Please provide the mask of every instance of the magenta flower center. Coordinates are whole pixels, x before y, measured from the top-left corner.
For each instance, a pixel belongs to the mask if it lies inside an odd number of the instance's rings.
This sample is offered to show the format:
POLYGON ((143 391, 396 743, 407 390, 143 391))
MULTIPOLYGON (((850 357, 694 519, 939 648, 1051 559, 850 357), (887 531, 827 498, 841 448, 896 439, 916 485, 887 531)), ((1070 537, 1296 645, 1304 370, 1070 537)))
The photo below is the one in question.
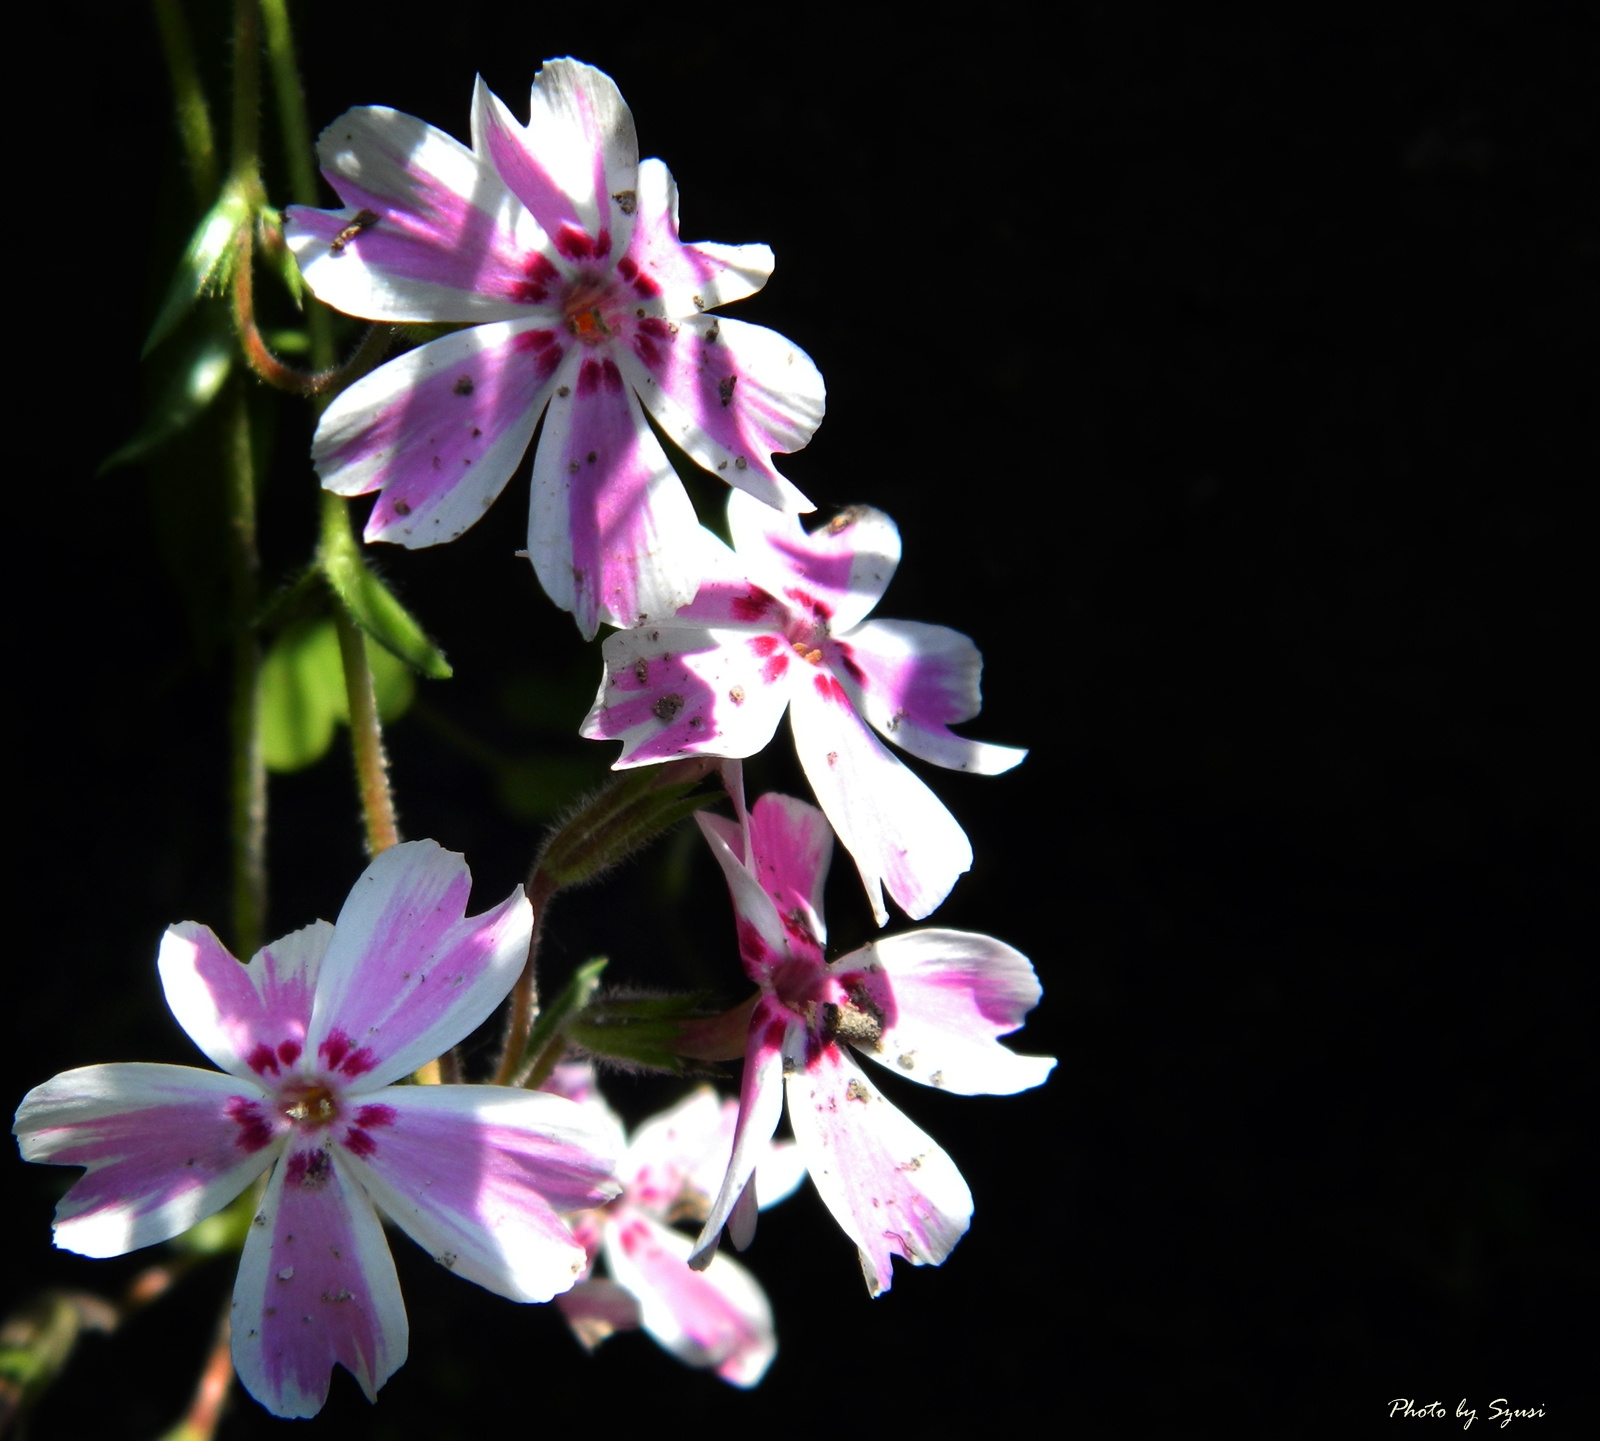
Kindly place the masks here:
POLYGON ((820 961, 804 957, 792 957, 781 961, 770 972, 770 984, 775 995, 784 1005, 797 1014, 806 1015, 808 1007, 827 998, 827 973, 820 961))

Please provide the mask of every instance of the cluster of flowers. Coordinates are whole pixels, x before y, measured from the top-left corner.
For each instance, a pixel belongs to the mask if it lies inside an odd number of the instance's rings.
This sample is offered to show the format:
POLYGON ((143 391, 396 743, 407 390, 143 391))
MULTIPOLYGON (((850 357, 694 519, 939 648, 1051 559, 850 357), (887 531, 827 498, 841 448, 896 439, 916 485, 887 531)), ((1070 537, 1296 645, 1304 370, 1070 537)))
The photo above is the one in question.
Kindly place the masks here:
POLYGON ((605 677, 582 734, 623 743, 619 769, 698 755, 720 758, 735 817, 695 816, 732 892, 741 961, 754 984, 737 1102, 703 1088, 626 1139, 584 1065, 561 1065, 541 1091, 481 1085, 397 1085, 486 1020, 514 986, 527 958, 534 916, 520 889, 494 910, 469 918, 466 862, 429 841, 397 845, 371 862, 332 926, 318 921, 239 964, 204 925, 170 928, 157 961, 170 1009, 220 1073, 167 1065, 107 1064, 64 1073, 28 1094, 14 1124, 26 1159, 88 1168, 57 1208, 57 1244, 102 1257, 172 1238, 266 1178, 246 1241, 233 1300, 233 1358, 245 1387, 278 1415, 318 1411, 337 1362, 372 1396, 406 1356, 407 1324, 379 1211, 457 1273, 518 1302, 555 1299, 584 1343, 640 1325, 677 1356, 742 1386, 757 1382, 775 1352, 770 1307, 750 1275, 716 1250, 724 1226, 741 1249, 753 1236, 756 1211, 810 1178, 858 1252, 872 1294, 890 1286, 892 1257, 938 1265, 968 1227, 972 1196, 946 1152, 883 1097, 851 1050, 913 1081, 963 1094, 1010 1094, 1042 1083, 1055 1062, 1001 1046, 1041 996, 1028 959, 991 937, 935 928, 889 935, 828 963, 821 894, 836 834, 856 863, 880 926, 888 922, 884 891, 914 920, 929 916, 972 860, 965 832, 878 737, 936 765, 994 775, 1024 754, 958 737, 948 727, 978 714, 980 657, 968 637, 936 625, 867 619, 899 563, 899 533, 880 511, 854 508, 807 534, 796 514, 812 508, 770 459, 806 444, 823 414, 823 382, 806 355, 777 334, 712 312, 760 288, 773 266, 768 248, 680 242, 674 181, 659 160, 638 160, 633 121, 613 81, 568 59, 540 70, 525 127, 479 82, 469 148, 415 118, 377 107, 349 111, 322 135, 318 153, 343 210, 291 210, 287 238, 314 293, 347 313, 386 321, 471 323, 392 361, 341 394, 323 415, 312 453, 325 487, 345 496, 378 491, 365 536, 422 547, 460 536, 504 488, 541 418, 527 549, 543 587, 591 639, 603 622, 605 677), (822 808, 772 793, 746 806, 739 760, 765 747, 788 707, 800 762, 822 808), (697 462, 730 482, 730 547, 702 528, 644 413, 697 462), (774 1142, 785 1089, 794 1142, 774 1142))

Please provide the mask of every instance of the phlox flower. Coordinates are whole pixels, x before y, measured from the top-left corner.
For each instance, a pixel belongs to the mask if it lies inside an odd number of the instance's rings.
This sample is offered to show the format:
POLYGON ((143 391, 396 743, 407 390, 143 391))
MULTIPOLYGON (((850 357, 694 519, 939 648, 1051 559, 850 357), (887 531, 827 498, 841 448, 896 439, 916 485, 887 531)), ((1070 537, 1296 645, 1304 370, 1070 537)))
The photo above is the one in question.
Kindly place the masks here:
POLYGON ((1019 764, 1026 750, 971 741, 948 728, 979 713, 981 656, 969 637, 940 625, 866 618, 886 589, 900 559, 900 536, 889 516, 865 506, 847 510, 808 535, 797 519, 752 503, 735 491, 727 508, 733 551, 704 529, 700 533, 702 585, 694 600, 671 617, 607 637, 602 649, 607 675, 580 731, 590 738, 623 740, 619 769, 696 754, 744 758, 765 747, 787 707, 799 761, 829 822, 856 862, 880 925, 888 921, 883 889, 915 920, 932 913, 973 859, 966 833, 932 791, 886 748, 879 734, 918 758, 952 769, 993 776, 1019 764))
POLYGON ((245 1243, 232 1301, 232 1358, 244 1387, 276 1415, 310 1417, 324 1405, 334 1363, 349 1369, 370 1399, 406 1358, 409 1328, 379 1210, 455 1273, 517 1301, 545 1301, 574 1284, 587 1259, 558 1213, 601 1204, 617 1193, 615 1136, 589 1112, 561 1097, 494 1087, 394 1085, 472 1031, 506 995, 526 961, 532 912, 520 889, 489 913, 465 916, 471 878, 462 857, 418 841, 386 850, 363 872, 333 925, 320 921, 272 943, 241 966, 205 926, 186 921, 166 931, 157 961, 166 999, 177 1021, 222 1073, 164 1064, 118 1063, 69 1070, 28 1093, 13 1124, 26 1160, 88 1168, 57 1206, 55 1243, 88 1256, 110 1257, 171 1238, 225 1206, 266 1172, 266 1182, 245 1243))
POLYGON ((699 812, 696 817, 730 884, 744 969, 760 989, 749 1023, 736 1131, 729 1167, 690 1260, 703 1265, 715 1250, 720 1229, 736 1214, 762 1148, 775 1130, 787 1091, 789 1119, 802 1157, 822 1199, 858 1250, 869 1291, 876 1296, 891 1286, 894 1254, 917 1265, 942 1263, 969 1226, 972 1195, 948 1154, 886 1099, 849 1055, 851 1048, 912 1081, 961 1094, 1012 1094, 1043 1083, 1055 1059, 1015 1054, 997 1040, 1019 1027, 1042 993, 1028 958, 994 938, 955 930, 927 929, 885 937, 827 964, 823 957, 822 893, 833 839, 822 813, 795 798, 768 793, 746 814, 736 788, 739 822, 699 812))
POLYGON ((353 108, 325 129, 317 144, 323 172, 345 206, 336 212, 291 207, 286 237, 313 292, 327 303, 357 316, 389 321, 473 323, 395 359, 340 394, 323 414, 312 453, 325 487, 347 497, 381 490, 364 535, 413 547, 450 541, 472 525, 503 488, 545 417, 534 464, 528 551, 543 587, 590 638, 602 621, 623 627, 669 613, 695 595, 693 507, 645 419, 645 411, 699 464, 772 506, 809 511, 811 503, 772 467, 771 455, 805 446, 824 413, 823 381, 808 356, 773 331, 708 312, 760 290, 774 266, 768 246, 681 242, 676 184, 660 160, 639 160, 633 119, 613 80, 571 59, 546 62, 534 82, 526 127, 478 80, 473 100, 470 148, 416 118, 382 107, 353 108))
MULTIPOLYGON (((688 1268, 691 1238, 668 1223, 704 1220, 728 1165, 738 1107, 732 1099, 722 1101, 704 1084, 678 1104, 644 1122, 634 1133, 617 1168, 624 1192, 607 1206, 569 1218, 592 1263, 602 1255, 609 1280, 588 1275, 556 1301, 578 1338, 590 1349, 616 1330, 640 1326, 666 1350, 686 1365, 711 1369, 723 1379, 742 1388, 756 1385, 777 1352, 771 1309, 763 1290, 746 1269, 725 1255, 717 1255, 703 1272, 688 1268)), ((795 1145, 782 1141, 762 1149, 755 1167, 762 1209, 791 1194, 805 1173, 795 1145)), ((602 1111, 620 1131, 620 1123, 596 1091, 588 1065, 558 1067, 557 1090, 602 1111)))

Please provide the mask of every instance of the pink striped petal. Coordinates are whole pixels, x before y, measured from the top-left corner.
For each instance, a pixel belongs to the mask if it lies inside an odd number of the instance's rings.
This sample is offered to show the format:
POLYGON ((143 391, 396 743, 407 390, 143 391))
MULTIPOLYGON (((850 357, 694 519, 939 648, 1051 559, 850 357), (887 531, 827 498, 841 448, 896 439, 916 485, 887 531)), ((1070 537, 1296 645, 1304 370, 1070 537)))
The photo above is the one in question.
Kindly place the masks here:
POLYGON ((570 262, 599 261, 625 253, 630 242, 638 151, 633 119, 614 81, 602 71, 569 59, 546 61, 536 77, 531 91, 529 124, 523 128, 479 78, 473 97, 472 126, 475 153, 487 159, 540 225, 557 252, 570 262))
POLYGON ((677 1104, 645 1121, 633 1134, 619 1173, 631 1204, 665 1220, 698 1170, 708 1165, 717 1171, 706 1197, 707 1201, 721 1182, 731 1150, 733 1120, 738 1108, 731 1103, 730 1124, 724 1129, 722 1107, 713 1088, 703 1083, 677 1104))
POLYGON ((290 1150, 273 1170, 245 1244, 231 1305, 233 1365, 244 1387, 271 1412, 284 1417, 313 1417, 326 1401, 333 1365, 342 1365, 353 1375, 369 1400, 407 1357, 408 1325, 389 1248, 370 1200, 328 1149, 304 1147, 290 1150))
POLYGON ((779 649, 765 638, 689 627, 645 626, 608 636, 602 649, 607 674, 579 733, 591 739, 621 739, 624 748, 614 767, 620 769, 696 754, 742 757, 757 753, 770 741, 789 699, 783 669, 775 671, 770 657, 779 649))
POLYGON ((56 1208, 55 1239, 58 1246, 92 1257, 114 1256, 176 1236, 228 1204, 266 1169, 280 1149, 287 1123, 270 1113, 261 1090, 218 1073, 162 1064, 123 1063, 87 1067, 62 1073, 27 1094, 12 1126, 25 1161, 87 1167, 56 1208))
POLYGON ((333 926, 321 920, 265 946, 246 966, 237 962, 208 927, 189 921, 170 927, 162 939, 157 966, 170 1010, 198 1047, 224 1072, 269 1086, 303 1056, 319 966, 333 933, 333 926))
POLYGON ((712 242, 685 244, 679 238, 677 185, 661 160, 647 157, 638 166, 633 238, 627 256, 658 288, 661 313, 674 318, 692 315, 745 298, 761 289, 773 271, 774 256, 766 244, 729 245, 712 242))
POLYGON ((866 622, 835 642, 842 681, 864 719, 896 745, 928 762, 981 775, 1001 774, 1019 764, 1028 752, 1024 749, 983 743, 952 734, 947 726, 976 717, 981 707, 979 682, 983 660, 969 637, 946 627, 909 621, 876 620, 866 622))
POLYGON ((615 1332, 636 1329, 642 1323, 639 1303, 626 1289, 612 1281, 604 1279, 586 1279, 555 1298, 555 1303, 580 1343, 590 1352, 615 1332))
MULTIPOLYGON (((759 984, 767 985, 774 969, 789 959, 796 938, 755 876, 754 867, 740 857, 743 839, 732 822, 700 810, 694 817, 727 879, 735 911, 741 957, 747 974, 759 984)), ((800 936, 808 952, 820 960, 821 950, 809 935, 800 936)))
POLYGON ((371 1128, 353 1124, 354 1137, 342 1137, 340 1166, 358 1179, 384 1213, 447 1268, 490 1290, 521 1302, 543 1302, 573 1285, 587 1267, 587 1257, 557 1213, 605 1204, 622 1190, 612 1176, 621 1150, 616 1129, 605 1117, 556 1095, 487 1086, 417 1086, 386 1089, 367 1109, 391 1113, 371 1128))
POLYGON ((917 1265, 941 1263, 968 1228, 972 1209, 971 1193, 951 1159, 931 1138, 886 1100, 836 1044, 829 1044, 787 1078, 790 1122, 820 1196, 849 1238, 857 1245, 869 1291, 876 1297, 892 1285, 892 1256, 899 1255, 917 1265))
POLYGON ((782 1082, 785 1049, 792 1051, 803 1043, 803 1028, 777 1004, 763 997, 753 1013, 744 1062, 738 1118, 728 1169, 688 1262, 692 1268, 703 1271, 715 1253, 721 1232, 773 1135, 783 1108, 782 1082))
POLYGON ((313 293, 337 309, 369 319, 416 322, 510 320, 546 299, 552 265, 539 252, 545 236, 488 164, 448 135, 414 117, 383 107, 360 107, 345 113, 320 135, 317 148, 324 173, 346 207, 338 212, 290 206, 285 236, 313 293))
POLYGON ((723 1254, 714 1255, 704 1271, 694 1271, 686 1264, 691 1248, 690 1239, 629 1207, 607 1229, 605 1240, 606 1265, 612 1276, 639 1300, 643 1328, 667 1351, 686 1365, 715 1370, 723 1379, 744 1388, 759 1382, 777 1352, 771 1308, 761 1288, 743 1267, 723 1254))
MULTIPOLYGON (((717 1104, 716 1132, 706 1142, 700 1158, 689 1170, 684 1184, 690 1192, 704 1197, 708 1204, 719 1189, 730 1157, 739 1109, 736 1099, 728 1098, 717 1104)), ((759 1209, 764 1210, 791 1195, 805 1177, 804 1163, 793 1141, 774 1141, 770 1143, 758 1160, 752 1181, 757 1197, 759 1209)))
POLYGON ((729 497, 728 520, 734 547, 751 578, 781 596, 793 612, 827 625, 835 636, 845 634, 874 608, 895 573, 902 551, 897 527, 885 513, 864 505, 847 509, 808 535, 797 517, 756 505, 736 493, 729 497))
POLYGON ((823 890, 832 855, 833 833, 821 811, 793 797, 770 793, 761 796, 751 811, 749 821, 749 850, 758 882, 780 915, 805 928, 819 946, 827 939, 823 913, 823 890))
POLYGON ((954 930, 928 929, 886 937, 832 963, 830 973, 853 995, 864 993, 883 1029, 877 1043, 857 1049, 917 1082, 962 1094, 1014 1094, 1041 1084, 1056 1064, 1052 1057, 1017 1055, 997 1039, 1018 1029, 1043 994, 1031 964, 1020 952, 992 937, 954 930))
POLYGON ((800 763, 830 824, 857 864, 879 925, 887 923, 884 888, 911 917, 920 919, 933 911, 972 862, 972 852, 965 833, 932 791, 886 749, 858 716, 843 688, 823 668, 815 669, 811 685, 795 687, 791 707, 791 722, 800 763))
POLYGON ((532 912, 519 886, 503 904, 477 917, 463 916, 472 881, 463 857, 427 840, 396 845, 373 860, 347 897, 322 965, 307 1045, 322 1065, 339 1074, 354 1094, 372 1090, 404 1076, 462 1039, 489 1016, 509 991, 526 962, 532 912))
POLYGON ((550 403, 535 460, 528 551, 545 592, 559 606, 572 612, 585 639, 592 638, 602 622, 622 627, 644 624, 650 617, 667 617, 693 597, 698 579, 694 568, 698 523, 686 492, 645 420, 638 401, 612 360, 585 355, 569 385, 564 377, 550 403))
POLYGON ((823 419, 825 389, 820 373, 807 355, 786 338, 770 329, 715 315, 680 318, 669 334, 618 358, 626 376, 666 434, 700 465, 766 504, 787 511, 810 511, 815 506, 772 466, 771 456, 804 448, 823 419))
POLYGON ((325 488, 347 497, 382 490, 365 529, 365 537, 417 548, 451 541, 473 525, 496 498, 525 453, 540 412, 559 380, 566 336, 535 319, 479 326, 440 338, 395 359, 340 394, 324 414, 313 441, 312 457, 325 488))

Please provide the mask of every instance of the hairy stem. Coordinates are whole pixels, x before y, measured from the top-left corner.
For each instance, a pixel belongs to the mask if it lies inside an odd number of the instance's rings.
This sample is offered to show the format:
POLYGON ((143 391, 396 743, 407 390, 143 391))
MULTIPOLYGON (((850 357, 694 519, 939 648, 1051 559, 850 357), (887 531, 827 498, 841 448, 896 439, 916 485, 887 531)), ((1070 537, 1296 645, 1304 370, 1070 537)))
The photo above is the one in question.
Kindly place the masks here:
POLYGON ((267 890, 266 859, 266 775, 261 732, 261 648, 253 622, 259 603, 259 557, 257 548, 255 477, 248 401, 242 375, 229 380, 224 421, 224 469, 227 489, 228 557, 232 651, 232 692, 230 710, 230 825, 233 883, 233 937, 236 953, 248 959, 262 944, 267 890))
POLYGON ((511 1085, 522 1063, 524 1051, 531 1033, 537 1010, 536 996, 537 960, 545 914, 558 886, 543 869, 536 868, 529 881, 527 896, 533 910, 533 924, 526 963, 511 993, 502 1057, 494 1077, 494 1084, 511 1085))
MULTIPOLYGON (((260 0, 265 29, 281 138, 290 180, 290 191, 295 204, 316 206, 318 198, 308 118, 285 0, 260 0)), ((333 366, 334 352, 330 315, 327 309, 308 295, 306 299, 306 318, 313 370, 326 371, 333 366)))
MULTIPOLYGON (((374 856, 396 844, 400 840, 388 775, 388 764, 383 742, 365 636, 341 605, 334 605, 333 614, 343 667, 354 761, 363 816, 368 854, 374 856)), ((342 513, 343 503, 333 498, 342 513)))
POLYGON ((234 0, 234 75, 230 168, 233 180, 259 188, 260 52, 257 0, 234 0))
POLYGON ((152 0, 164 57, 173 89, 177 123, 198 208, 203 213, 216 197, 219 180, 217 155, 211 118, 200 82, 191 36, 179 0, 152 0))

